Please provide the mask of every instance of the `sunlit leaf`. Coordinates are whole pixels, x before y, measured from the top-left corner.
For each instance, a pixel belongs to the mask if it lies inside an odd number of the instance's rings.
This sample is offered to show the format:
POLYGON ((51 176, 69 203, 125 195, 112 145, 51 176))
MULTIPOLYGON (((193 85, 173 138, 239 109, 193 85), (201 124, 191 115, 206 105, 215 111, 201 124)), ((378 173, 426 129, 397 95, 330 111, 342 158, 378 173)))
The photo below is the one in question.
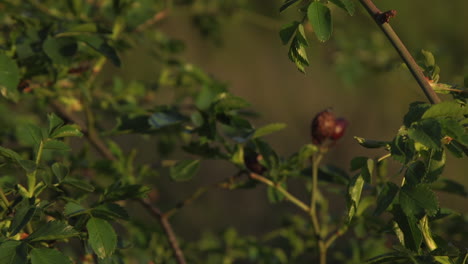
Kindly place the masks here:
POLYGON ((86 227, 88 231, 89 236, 88 241, 91 247, 98 257, 102 259, 111 256, 114 252, 116 248, 117 244, 117 236, 113 228, 110 223, 102 219, 92 217, 87 221, 86 227))
POLYGON ((176 181, 185 181, 189 180, 198 172, 200 165, 200 160, 184 160, 180 161, 170 168, 170 178, 176 181))
POLYGON ((317 37, 321 42, 325 42, 331 37, 332 31, 332 22, 330 9, 322 3, 317 1, 313 1, 309 6, 307 12, 307 16, 312 26, 317 37))

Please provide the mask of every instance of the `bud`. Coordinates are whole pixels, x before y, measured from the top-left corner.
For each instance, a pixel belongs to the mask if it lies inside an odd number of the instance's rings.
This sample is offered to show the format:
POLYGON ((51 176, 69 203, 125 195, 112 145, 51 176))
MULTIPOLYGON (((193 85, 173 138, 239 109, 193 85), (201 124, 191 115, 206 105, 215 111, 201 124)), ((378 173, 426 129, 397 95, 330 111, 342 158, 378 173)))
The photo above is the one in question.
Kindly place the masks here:
POLYGON ((311 124, 311 132, 312 142, 315 144, 321 144, 327 139, 331 138, 335 131, 335 115, 331 111, 327 109, 317 114, 314 118, 311 124))
POLYGON ((337 118, 335 121, 335 125, 334 132, 331 137, 331 139, 336 141, 337 140, 341 138, 345 132, 346 129, 348 125, 348 121, 346 119, 342 118, 337 118))

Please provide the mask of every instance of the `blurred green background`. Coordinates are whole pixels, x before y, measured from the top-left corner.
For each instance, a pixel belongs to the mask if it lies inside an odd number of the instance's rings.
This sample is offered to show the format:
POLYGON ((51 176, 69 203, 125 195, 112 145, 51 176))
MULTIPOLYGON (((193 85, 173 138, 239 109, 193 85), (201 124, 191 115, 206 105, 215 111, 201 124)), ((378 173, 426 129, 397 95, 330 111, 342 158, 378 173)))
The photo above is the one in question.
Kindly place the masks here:
MULTIPOLYGON (((310 44, 308 51, 310 63, 305 75, 299 72, 287 57, 287 46, 282 46, 278 33, 282 25, 300 17, 294 7, 280 14, 277 10, 283 1, 253 1, 245 1, 245 7, 235 10, 231 16, 220 19, 220 34, 213 39, 203 37, 193 23, 191 16, 193 10, 174 9, 164 21, 157 25, 157 29, 174 38, 184 41, 186 45, 183 55, 185 60, 194 64, 228 85, 231 92, 250 101, 253 110, 262 114, 253 121, 258 126, 274 122, 287 123, 287 128, 266 138, 281 155, 288 156, 310 141, 309 130, 310 121, 316 113, 331 106, 337 115, 347 118, 351 124, 345 136, 327 156, 324 162, 334 164, 348 171, 350 158, 360 155, 375 157, 381 156, 385 152, 367 150, 359 146, 352 137, 357 136, 373 139, 389 140, 394 136, 401 124, 410 102, 427 100, 395 52, 366 12, 359 5, 353 18, 340 9, 333 8, 334 33, 330 41, 321 44, 316 40, 310 28, 306 28, 310 44)), ((463 18, 468 8, 468 2, 463 0, 445 1, 423 1, 381 0, 376 2, 381 10, 395 9, 399 13, 391 22, 395 30, 411 52, 416 55, 421 49, 432 51, 441 70, 441 82, 462 84, 464 76, 468 71, 467 56, 468 36, 465 31, 468 24, 463 18)), ((211 191, 193 204, 182 209, 172 220, 177 234, 187 240, 198 238, 203 230, 219 231, 230 226, 237 228, 241 234, 261 234, 276 227, 287 212, 300 213, 294 207, 284 203, 272 205, 267 201, 266 188, 259 186, 254 189, 229 191, 223 190, 211 191)), ((173 183, 166 177, 156 178, 154 184, 158 190, 158 203, 163 209, 170 208, 202 186, 219 181, 235 172, 234 168, 223 162, 203 162, 202 169, 192 182, 184 183, 173 183)), ((124 80, 138 80, 156 82, 161 65, 149 55, 154 47, 140 43, 136 48, 122 54, 123 66, 119 69, 109 65, 105 69, 104 80, 109 79, 116 74, 124 80)), ((449 155, 445 176, 468 186, 468 165, 466 160, 458 160, 449 155)), ((145 140, 128 141, 126 149, 138 148, 141 161, 150 162, 158 159, 155 153, 156 143, 145 140)), ((439 197, 441 206, 468 212, 467 200, 454 195, 444 194, 439 197)), ((329 193, 333 212, 339 213, 344 206, 344 198, 329 193)), ((304 188, 300 183, 291 182, 291 192, 307 200, 304 188)), ((170 100, 171 92, 162 90, 162 95, 154 100, 162 102, 170 100)), ((390 173, 397 174, 399 167, 390 166, 390 173)), ((174 159, 182 157, 183 153, 174 153, 174 159)), ((123 136, 120 141, 129 139, 123 136)), ((400 175, 394 181, 400 181, 400 175)))

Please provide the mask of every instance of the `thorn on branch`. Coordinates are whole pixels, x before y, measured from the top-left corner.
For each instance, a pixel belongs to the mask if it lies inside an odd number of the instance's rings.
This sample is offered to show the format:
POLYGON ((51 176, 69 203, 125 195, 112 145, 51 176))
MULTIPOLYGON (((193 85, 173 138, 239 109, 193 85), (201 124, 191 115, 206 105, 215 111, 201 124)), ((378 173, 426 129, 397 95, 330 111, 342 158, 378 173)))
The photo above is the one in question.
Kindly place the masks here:
POLYGON ((387 11, 382 13, 383 12, 381 12, 376 15, 376 20, 381 24, 388 23, 390 19, 396 16, 397 12, 396 10, 391 10, 387 11))

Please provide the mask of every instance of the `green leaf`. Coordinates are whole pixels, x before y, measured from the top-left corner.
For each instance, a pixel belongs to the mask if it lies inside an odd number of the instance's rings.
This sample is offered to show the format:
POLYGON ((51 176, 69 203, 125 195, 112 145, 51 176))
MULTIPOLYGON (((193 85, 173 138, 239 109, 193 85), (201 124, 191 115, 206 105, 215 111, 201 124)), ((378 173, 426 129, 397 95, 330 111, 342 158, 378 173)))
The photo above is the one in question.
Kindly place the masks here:
POLYGON ((435 59, 432 53, 428 51, 424 50, 421 50, 421 53, 423 61, 424 66, 428 67, 436 65, 435 64, 435 59))
POLYGON ((6 148, 0 146, 0 156, 10 159, 15 160, 20 160, 22 157, 16 152, 10 149, 6 148))
POLYGON ((360 173, 354 177, 352 179, 349 185, 348 190, 348 195, 347 199, 348 207, 347 222, 349 223, 355 214, 359 205, 359 203, 361 196, 362 191, 364 184, 364 180, 360 173))
POLYGON ((403 233, 403 238, 405 247, 414 251, 419 251, 419 249, 423 240, 423 236, 421 231, 418 226, 418 220, 412 215, 405 215, 401 209, 397 207, 395 210, 393 210, 394 219, 403 233))
POLYGON ((17 88, 20 81, 20 73, 17 65, 15 61, 4 54, 0 53, 0 94, 6 98, 14 101, 18 101, 19 97, 19 93, 17 88))
POLYGON ((224 113, 229 111, 242 109, 246 108, 250 106, 250 103, 248 102, 244 99, 240 97, 234 96, 227 93, 222 93, 217 96, 215 106, 214 104, 214 109, 216 113, 224 113))
POLYGON ((286 45, 291 39, 295 33, 300 23, 296 21, 294 21, 287 24, 283 25, 279 33, 280 37, 282 41, 283 45, 286 45))
POLYGON ((293 4, 299 1, 297 0, 285 0, 285 1, 281 6, 279 10, 281 12, 283 11, 293 4))
POLYGON ((440 124, 434 119, 426 119, 413 124, 408 130, 408 136, 415 141, 420 143, 429 148, 441 149, 442 130, 440 124))
POLYGON ((79 235, 79 232, 77 231, 71 226, 64 222, 60 221, 50 221, 42 225, 27 238, 25 240, 32 242, 38 241, 59 240, 65 239, 79 235))
POLYGON ((70 185, 78 189, 82 190, 86 192, 94 192, 95 188, 94 186, 85 181, 81 179, 75 178, 67 177, 61 182, 64 184, 70 185))
POLYGON ((273 123, 268 125, 267 125, 260 128, 256 129, 252 137, 253 138, 263 137, 264 136, 275 132, 284 129, 286 126, 286 124, 282 123, 273 123))
POLYGON ((382 213, 391 205, 394 200, 397 193, 398 193, 399 187, 395 184, 391 182, 386 182, 382 189, 378 195, 377 200, 377 205, 374 212, 374 215, 378 216, 382 213))
POLYGON ((107 41, 103 37, 96 35, 87 35, 81 34, 83 35, 76 36, 77 39, 85 43, 95 50, 103 55, 111 61, 115 66, 120 67, 121 63, 117 53, 113 47, 109 45, 107 41))
POLYGON ((429 182, 428 183, 436 181, 438 178, 442 173, 445 167, 446 157, 445 152, 442 148, 442 150, 430 150, 427 154, 425 160, 425 166, 426 170, 425 175, 425 182, 429 182))
POLYGON ((48 115, 48 119, 49 129, 48 133, 49 135, 56 129, 60 127, 64 124, 64 121, 60 118, 54 113, 52 113, 48 115))
MULTIPOLYGON (((330 164, 326 164, 328 165, 321 166, 319 169, 318 174, 318 179, 321 181, 329 182, 342 185, 348 185, 350 181, 350 179, 348 175, 345 171, 340 168, 330 164)), ((310 173, 307 174, 310 175, 310 173)))
POLYGON ((75 39, 71 38, 55 38, 50 36, 43 42, 43 50, 52 61, 56 64, 62 65, 66 65, 72 62, 72 57, 76 54, 78 50, 78 46, 75 39))
POLYGON ((412 160, 416 154, 415 145, 414 141, 406 136, 406 135, 399 133, 394 139, 390 145, 392 158, 402 163, 406 164, 412 160))
POLYGON ((410 104, 409 109, 407 113, 404 117, 404 124, 406 127, 410 127, 412 123, 420 120, 424 114, 431 106, 431 105, 426 103, 420 102, 414 102, 410 104))
POLYGON ((219 94, 224 93, 227 91, 226 86, 217 84, 213 84, 209 83, 211 84, 204 84, 201 89, 199 93, 197 95, 195 101, 195 105, 201 110, 207 110, 219 94))
POLYGON ((98 207, 94 207, 92 211, 92 215, 99 218, 108 218, 109 220, 118 219, 122 219, 126 220, 130 217, 129 216, 126 210, 121 206, 117 204, 113 203, 105 203, 107 204, 103 204, 96 206, 98 207))
POLYGON ((189 180, 198 172, 200 165, 200 160, 182 160, 170 168, 170 177, 175 181, 185 181, 189 180))
POLYGON ((31 124, 27 124, 26 127, 27 130, 31 138, 33 139, 34 143, 38 145, 44 138, 44 136, 41 128, 35 125, 31 124))
POLYGON ((104 195, 105 199, 104 200, 108 202, 141 198, 147 194, 151 190, 152 189, 146 186, 135 184, 124 184, 120 181, 116 181, 110 186, 106 189, 104 195))
POLYGON ((79 204, 72 202, 68 202, 65 206, 64 211, 64 215, 67 217, 72 217, 80 214, 86 211, 86 209, 82 206, 79 204))
POLYGON ((358 169, 361 169, 360 175, 362 176, 366 183, 371 181, 371 175, 373 171, 374 167, 374 162, 373 160, 366 157, 357 157, 352 159, 351 164, 351 171, 354 171, 358 169))
POLYGON ((27 244, 19 241, 13 240, 6 240, 8 241, 1 242, 0 245, 0 263, 5 264, 26 264, 28 263, 27 256, 27 244))
POLYGON ((423 114, 422 119, 441 117, 463 117, 463 115, 468 115, 468 107, 466 104, 459 101, 454 100, 452 101, 444 101, 440 103, 433 105, 423 114))
POLYGON ((345 10, 349 15, 353 16, 355 12, 355 6, 352 0, 331 0, 329 1, 341 8, 345 10))
POLYGON ((115 250, 117 245, 117 236, 113 228, 110 223, 102 219, 92 217, 88 221, 86 225, 88 232, 89 236, 88 241, 91 247, 98 257, 102 259, 106 258, 111 256, 115 250))
POLYGON ((64 165, 60 163, 54 163, 51 167, 53 173, 56 177, 59 182, 61 182, 69 173, 69 168, 64 165))
POLYGON ((71 149, 67 144, 61 141, 48 139, 50 140, 48 140, 45 141, 43 146, 44 150, 65 151, 70 151, 71 149))
POLYGON ((425 184, 419 184, 415 186, 404 185, 401 189, 399 197, 399 201, 402 209, 405 214, 409 216, 420 216, 424 213, 426 213, 430 216, 436 215, 438 208, 438 202, 435 193, 425 184))
POLYGON ((33 199, 23 199, 16 208, 16 211, 9 228, 10 236, 13 236, 20 232, 27 224, 32 218, 37 208, 33 203, 33 199))
MULTIPOLYGON (((270 186, 268 186, 267 189, 267 196, 270 203, 277 203, 284 200, 284 195, 275 188, 270 186)), ((286 189, 286 184, 284 183, 280 183, 281 186, 285 189, 286 189)))
POLYGON ((443 135, 447 135, 447 136, 451 137, 459 142, 464 145, 468 145, 468 133, 465 132, 465 127, 454 119, 452 118, 446 118, 439 120, 439 122, 441 126, 443 135))
POLYGON ((322 3, 317 1, 313 1, 309 6, 307 12, 307 16, 309 21, 312 26, 319 41, 324 42, 328 40, 331 36, 332 32, 332 22, 330 9, 322 3))
POLYGON ((236 143, 235 148, 230 160, 236 165, 240 166, 244 166, 244 148, 242 144, 237 144, 236 143))
POLYGON ((56 129, 50 134, 50 138, 54 138, 73 137, 80 137, 84 135, 81 133, 78 125, 66 125, 64 126, 56 129))
POLYGON ((188 119, 186 117, 175 111, 166 110, 168 111, 163 111, 152 114, 148 120, 149 124, 153 127, 157 129, 178 124, 188 119))
POLYGON ((69 258, 59 251, 55 249, 49 248, 33 248, 30 253, 31 260, 31 264, 70 264, 72 263, 69 258))
POLYGON ((354 139, 362 146, 366 148, 379 148, 386 147, 388 146, 390 142, 385 141, 381 141, 371 140, 360 137, 354 136, 354 139))

